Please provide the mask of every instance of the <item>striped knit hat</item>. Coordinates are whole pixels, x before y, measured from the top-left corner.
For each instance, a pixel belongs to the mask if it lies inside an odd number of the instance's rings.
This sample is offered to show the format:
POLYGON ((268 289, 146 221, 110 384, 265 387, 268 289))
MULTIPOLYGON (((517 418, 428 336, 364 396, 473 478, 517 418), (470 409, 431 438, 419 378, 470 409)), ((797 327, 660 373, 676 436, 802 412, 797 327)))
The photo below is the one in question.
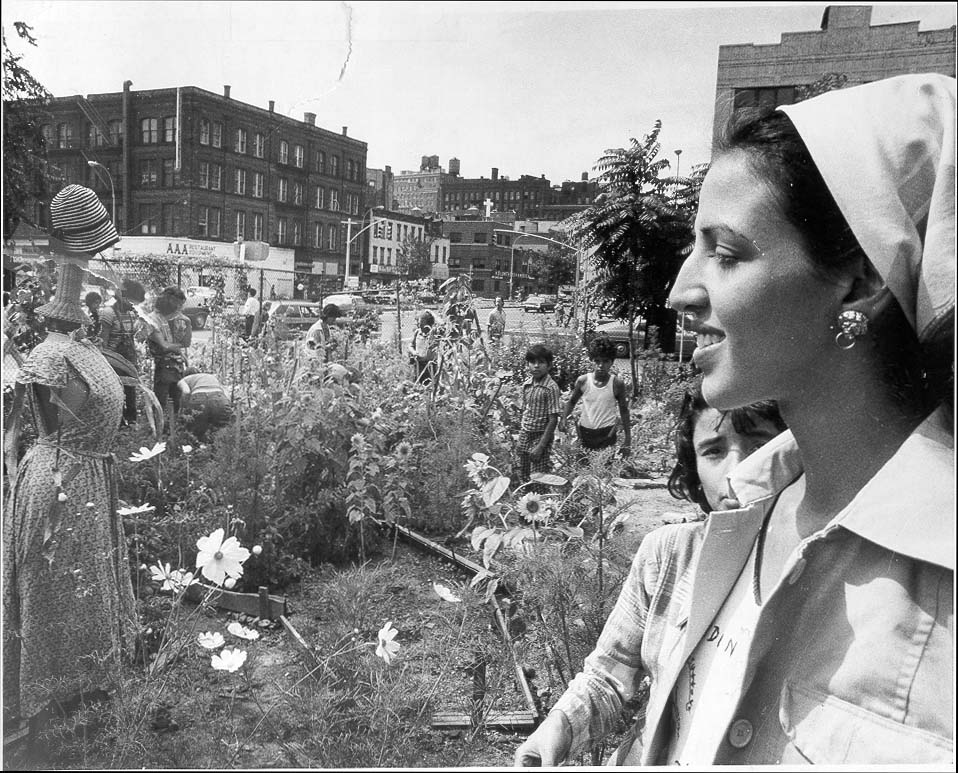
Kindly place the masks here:
POLYGON ((68 251, 80 253, 96 253, 118 242, 120 238, 106 210, 95 193, 91 189, 74 184, 64 187, 52 200, 50 207, 52 229, 50 235, 61 241, 68 251))

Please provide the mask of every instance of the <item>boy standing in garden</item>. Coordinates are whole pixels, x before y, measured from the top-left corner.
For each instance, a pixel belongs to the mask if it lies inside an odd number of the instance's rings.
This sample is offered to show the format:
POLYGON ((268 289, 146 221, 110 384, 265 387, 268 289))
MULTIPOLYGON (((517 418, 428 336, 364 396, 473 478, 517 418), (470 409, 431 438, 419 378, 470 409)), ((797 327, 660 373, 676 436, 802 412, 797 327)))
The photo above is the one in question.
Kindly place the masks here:
POLYGON ((559 419, 561 391, 549 374, 553 359, 553 353, 542 344, 535 344, 528 349, 525 358, 529 377, 522 385, 523 398, 520 428, 515 448, 515 473, 519 483, 527 482, 532 472, 548 472, 550 468, 550 454, 555 431, 559 419))
POLYGON ((617 440, 617 424, 621 421, 624 437, 622 456, 628 455, 631 447, 631 428, 625 384, 619 377, 612 375, 611 370, 615 357, 615 344, 605 336, 598 336, 589 343, 588 355, 594 366, 594 370, 579 377, 564 408, 559 427, 564 430, 568 419, 576 405, 581 399, 582 409, 577 425, 578 436, 582 448, 589 451, 599 450, 613 446, 617 440))

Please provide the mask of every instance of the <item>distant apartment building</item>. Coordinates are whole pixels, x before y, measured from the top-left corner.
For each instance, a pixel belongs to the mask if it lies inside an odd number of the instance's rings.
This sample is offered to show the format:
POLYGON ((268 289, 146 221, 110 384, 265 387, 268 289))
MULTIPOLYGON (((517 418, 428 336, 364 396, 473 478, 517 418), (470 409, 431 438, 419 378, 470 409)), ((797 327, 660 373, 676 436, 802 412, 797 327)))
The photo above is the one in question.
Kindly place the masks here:
POLYGON ((396 281, 408 278, 404 271, 403 260, 408 251, 422 251, 427 254, 430 265, 430 276, 435 279, 444 279, 448 277, 449 243, 432 219, 401 212, 385 210, 373 212, 374 225, 370 228, 367 243, 367 258, 364 262, 363 271, 364 284, 368 286, 387 286, 396 281))
MULTIPOLYGON (((315 126, 316 114, 306 112, 301 121, 275 113, 273 100, 267 110, 232 99, 228 85, 220 95, 193 86, 137 91, 126 81, 122 92, 52 98, 39 115, 48 150, 48 159, 59 172, 61 184, 80 183, 95 189, 109 212, 114 205, 120 235, 161 236, 209 241, 262 241, 294 251, 296 271, 327 274, 332 284, 345 272, 345 218, 365 212, 367 143, 348 136, 346 126, 339 133, 315 126)), ((38 211, 37 221, 44 224, 46 215, 38 211)))
POLYGON ((795 103, 797 87, 810 85, 829 72, 846 76, 848 86, 861 84, 897 75, 924 72, 936 72, 954 77, 956 73, 956 27, 920 32, 918 21, 871 26, 871 6, 827 6, 823 16, 820 30, 782 34, 780 44, 760 45, 749 43, 719 46, 713 137, 717 137, 735 110, 758 105, 774 106, 795 103))
MULTIPOLYGON (((409 212, 416 210, 426 215, 441 211, 441 194, 445 179, 454 175, 447 174, 440 166, 438 156, 422 156, 420 168, 418 171, 404 171, 394 176, 394 210, 409 212)), ((449 168, 458 174, 458 161, 452 158, 449 168)))
POLYGON ((382 206, 387 209, 395 209, 394 175, 390 166, 386 165, 383 170, 367 168, 366 173, 367 188, 366 201, 366 207, 382 206))

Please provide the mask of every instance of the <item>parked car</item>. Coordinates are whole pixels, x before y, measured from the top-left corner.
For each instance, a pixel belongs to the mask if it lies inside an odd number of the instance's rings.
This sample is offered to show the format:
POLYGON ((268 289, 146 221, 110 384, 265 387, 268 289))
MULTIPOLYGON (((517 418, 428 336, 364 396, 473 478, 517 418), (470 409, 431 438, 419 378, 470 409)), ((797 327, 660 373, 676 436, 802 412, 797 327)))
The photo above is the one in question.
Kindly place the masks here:
POLYGON ((317 302, 298 300, 269 301, 265 304, 266 312, 266 328, 281 340, 289 340, 297 338, 302 335, 319 319, 323 305, 317 302))
POLYGON ((207 325, 213 303, 218 292, 213 288, 198 286, 188 286, 185 292, 186 301, 182 310, 183 314, 189 318, 193 329, 204 329, 207 325))
MULTIPOLYGON (((629 358, 629 350, 628 321, 615 320, 610 322, 600 323, 595 327, 594 335, 606 334, 616 346, 616 358, 629 358)), ((681 350, 681 361, 689 361, 696 345, 696 334, 686 328, 684 332, 677 328, 675 342, 675 357, 679 356, 681 350)), ((633 343, 637 352, 642 349, 645 331, 644 321, 637 319, 634 326, 633 335, 633 343)))
POLYGON ((523 310, 527 312, 554 312, 557 304, 557 298, 553 295, 531 295, 523 301, 522 306, 523 310))
POLYGON ((423 305, 430 304, 434 304, 438 302, 438 298, 435 293, 429 292, 421 292, 418 296, 418 302, 423 305))

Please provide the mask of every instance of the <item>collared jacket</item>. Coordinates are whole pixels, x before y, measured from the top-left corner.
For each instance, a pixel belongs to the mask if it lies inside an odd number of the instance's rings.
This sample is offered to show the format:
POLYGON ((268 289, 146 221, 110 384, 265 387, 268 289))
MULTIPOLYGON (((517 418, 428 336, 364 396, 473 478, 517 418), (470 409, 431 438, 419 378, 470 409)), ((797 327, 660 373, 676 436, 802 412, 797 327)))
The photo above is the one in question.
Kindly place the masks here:
MULTIPOLYGON (((954 626, 955 490, 952 430, 939 410, 919 426, 885 465, 827 526, 804 539, 785 566, 782 580, 765 602, 750 646, 740 699, 714 758, 714 764, 954 764, 954 626)), ((640 547, 625 585, 594 650, 553 710, 564 712, 573 730, 573 757, 609 733, 620 710, 648 677, 651 681, 650 697, 629 738, 614 756, 619 764, 665 765, 672 731, 671 693, 684 664, 703 637, 742 570, 767 513, 780 492, 802 473, 800 455, 788 430, 740 464, 729 480, 742 509, 713 512, 705 523, 670 525, 647 536, 640 547)))

